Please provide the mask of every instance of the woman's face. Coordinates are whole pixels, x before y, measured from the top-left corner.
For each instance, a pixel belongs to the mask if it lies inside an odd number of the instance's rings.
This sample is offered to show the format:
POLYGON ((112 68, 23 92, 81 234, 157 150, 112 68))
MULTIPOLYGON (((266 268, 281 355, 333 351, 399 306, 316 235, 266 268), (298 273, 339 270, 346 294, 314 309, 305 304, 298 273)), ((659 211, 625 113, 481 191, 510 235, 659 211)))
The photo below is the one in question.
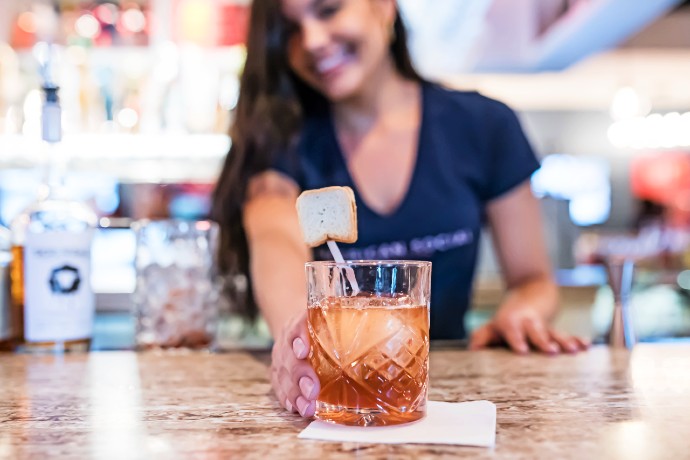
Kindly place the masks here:
POLYGON ((395 18, 395 0, 281 0, 282 11, 288 23, 289 35, 287 46, 288 62, 293 71, 303 80, 332 101, 342 100, 361 94, 367 82, 371 81, 381 69, 385 68, 390 58, 389 51, 392 25, 395 18))

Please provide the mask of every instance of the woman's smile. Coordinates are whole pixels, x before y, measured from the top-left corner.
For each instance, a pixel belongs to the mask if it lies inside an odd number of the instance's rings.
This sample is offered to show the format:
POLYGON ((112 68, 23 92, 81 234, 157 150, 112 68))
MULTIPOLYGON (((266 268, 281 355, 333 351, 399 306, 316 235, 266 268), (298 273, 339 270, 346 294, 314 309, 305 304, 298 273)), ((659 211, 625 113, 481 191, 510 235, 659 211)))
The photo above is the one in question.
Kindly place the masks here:
POLYGON ((338 46, 336 51, 326 56, 315 59, 315 64, 314 66, 319 75, 323 77, 336 70, 343 67, 351 56, 350 54, 346 52, 343 46, 338 46))

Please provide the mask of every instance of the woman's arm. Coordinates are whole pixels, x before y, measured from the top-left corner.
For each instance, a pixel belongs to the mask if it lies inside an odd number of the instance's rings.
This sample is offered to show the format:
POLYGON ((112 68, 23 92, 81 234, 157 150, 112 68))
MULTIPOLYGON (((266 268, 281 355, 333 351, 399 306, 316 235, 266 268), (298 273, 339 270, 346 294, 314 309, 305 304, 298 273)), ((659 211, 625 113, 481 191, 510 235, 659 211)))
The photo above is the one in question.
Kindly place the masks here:
POLYGON ((299 226, 295 205, 299 190, 294 182, 277 172, 268 171, 251 179, 243 212, 243 223, 249 245, 251 277, 256 301, 274 337, 290 319, 306 310, 306 290, 304 264, 310 257, 309 250, 303 241, 299 226))
POLYGON ((513 350, 523 353, 527 352, 530 344, 542 352, 555 353, 560 351, 575 352, 588 346, 583 340, 565 336, 551 329, 548 324, 557 310, 559 298, 557 287, 553 278, 544 242, 541 217, 538 201, 532 195, 529 182, 525 182, 514 190, 490 202, 487 207, 487 216, 492 232, 495 246, 507 286, 507 292, 495 317, 486 325, 476 331, 471 340, 471 348, 477 348, 506 341, 513 350))
POLYGON ((269 171, 252 178, 249 184, 246 202, 243 211, 243 223, 249 246, 251 276, 255 299, 264 318, 267 322, 274 338, 271 372, 272 385, 280 403, 289 411, 298 411, 303 416, 313 416, 315 399, 319 391, 319 380, 307 360, 309 341, 306 323, 306 286, 304 265, 310 256, 309 250, 303 241, 298 221, 295 205, 299 190, 294 182, 277 172, 269 171))

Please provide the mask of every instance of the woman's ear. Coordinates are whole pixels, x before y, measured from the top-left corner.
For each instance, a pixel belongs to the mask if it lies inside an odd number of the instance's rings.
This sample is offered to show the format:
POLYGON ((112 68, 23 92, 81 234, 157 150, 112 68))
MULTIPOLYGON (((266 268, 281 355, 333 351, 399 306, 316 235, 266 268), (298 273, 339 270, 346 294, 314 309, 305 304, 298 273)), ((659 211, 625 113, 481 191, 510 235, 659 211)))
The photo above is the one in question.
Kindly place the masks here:
POLYGON ((394 26, 397 10, 397 4, 396 0, 373 0, 374 4, 375 3, 381 18, 385 25, 392 31, 394 26))

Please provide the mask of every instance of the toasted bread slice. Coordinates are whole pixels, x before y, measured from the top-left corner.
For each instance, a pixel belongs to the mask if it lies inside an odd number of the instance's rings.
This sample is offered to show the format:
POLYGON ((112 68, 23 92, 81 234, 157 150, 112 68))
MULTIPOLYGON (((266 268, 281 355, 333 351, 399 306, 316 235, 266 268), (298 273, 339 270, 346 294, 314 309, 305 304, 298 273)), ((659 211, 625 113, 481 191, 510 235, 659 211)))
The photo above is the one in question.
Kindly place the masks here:
POLYGON ((345 243, 354 243, 358 238, 355 197, 352 189, 348 187, 334 187, 303 191, 298 198, 296 205, 301 229, 303 234, 305 243, 311 247, 319 246, 329 240, 345 243))

